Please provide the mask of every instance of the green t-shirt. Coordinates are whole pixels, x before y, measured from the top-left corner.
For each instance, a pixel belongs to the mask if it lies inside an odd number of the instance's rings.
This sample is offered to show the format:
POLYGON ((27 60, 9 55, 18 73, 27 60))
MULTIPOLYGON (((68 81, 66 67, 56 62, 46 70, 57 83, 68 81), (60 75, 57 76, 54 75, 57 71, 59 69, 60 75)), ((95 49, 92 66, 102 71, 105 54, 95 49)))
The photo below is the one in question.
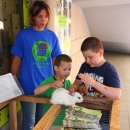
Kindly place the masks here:
MULTIPOLYGON (((43 93, 38 96, 42 96, 46 97, 51 98, 52 94, 55 89, 56 88, 51 88, 49 89, 43 93)), ((44 85, 55 81, 56 79, 55 80, 54 76, 52 76, 47 78, 43 81, 42 81, 40 85, 44 85)), ((71 80, 66 79, 64 82, 63 88, 67 88, 71 86, 73 84, 69 81, 71 80)))
MULTIPOLYGON (((62 122, 65 116, 65 109, 67 108, 63 108, 60 113, 59 113, 57 117, 53 123, 52 125, 62 125, 62 122)), ((51 88, 49 89, 43 93, 38 96, 41 96, 51 98, 52 94, 55 89, 56 88, 51 88)), ((54 76, 52 76, 47 78, 43 81, 42 81, 40 85, 44 85, 50 83, 50 82, 54 82, 56 80, 54 76)), ((70 82, 71 81, 66 79, 64 82, 63 88, 67 88, 71 86, 73 84, 70 82)), ((52 105, 53 104, 45 104, 44 108, 44 112, 46 113, 52 105)))

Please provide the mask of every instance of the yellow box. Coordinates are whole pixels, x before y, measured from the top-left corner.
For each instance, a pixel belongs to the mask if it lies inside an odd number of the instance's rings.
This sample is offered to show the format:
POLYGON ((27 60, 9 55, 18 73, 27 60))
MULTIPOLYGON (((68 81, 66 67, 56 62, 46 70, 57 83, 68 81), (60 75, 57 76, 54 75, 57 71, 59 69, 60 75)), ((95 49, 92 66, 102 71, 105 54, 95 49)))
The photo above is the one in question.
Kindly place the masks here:
MULTIPOLYGON (((4 107, 5 108, 0 109, 0 129, 9 119, 9 106, 8 105, 4 107)), ((17 100, 16 105, 17 112, 21 110, 21 105, 19 101, 18 102, 17 100)))
POLYGON ((21 106, 20 101, 16 101, 16 105, 17 111, 18 113, 21 109, 21 106))
POLYGON ((4 108, 0 110, 0 127, 2 127, 9 119, 9 110, 7 105, 5 108, 4 106, 4 108))

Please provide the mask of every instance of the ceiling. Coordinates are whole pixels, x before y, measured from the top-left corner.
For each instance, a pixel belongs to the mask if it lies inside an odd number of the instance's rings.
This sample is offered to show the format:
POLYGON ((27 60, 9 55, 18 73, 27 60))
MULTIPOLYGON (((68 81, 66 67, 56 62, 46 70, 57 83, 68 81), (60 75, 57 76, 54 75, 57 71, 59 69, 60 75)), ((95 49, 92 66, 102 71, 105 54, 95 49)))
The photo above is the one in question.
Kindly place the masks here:
POLYGON ((91 35, 91 36, 95 36, 99 38, 103 43, 106 52, 107 51, 116 52, 130 54, 130 0, 72 0, 72 3, 82 8, 83 13, 86 20, 86 24, 88 25, 91 35))

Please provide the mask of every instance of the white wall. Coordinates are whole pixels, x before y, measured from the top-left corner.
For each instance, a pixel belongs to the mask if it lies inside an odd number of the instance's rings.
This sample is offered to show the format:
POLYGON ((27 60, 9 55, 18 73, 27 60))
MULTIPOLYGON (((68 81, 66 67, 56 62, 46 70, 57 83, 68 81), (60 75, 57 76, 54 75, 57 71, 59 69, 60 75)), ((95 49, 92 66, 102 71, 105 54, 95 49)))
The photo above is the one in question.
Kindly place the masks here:
POLYGON ((83 41, 86 37, 90 36, 89 30, 87 26, 87 23, 86 23, 82 9, 82 8, 79 7, 73 4, 72 3, 71 19, 71 38, 72 36, 71 40, 72 39, 71 43, 72 41, 71 46, 71 56, 73 61, 72 64, 72 69, 70 77, 72 82, 74 81, 77 74, 79 70, 80 66, 84 61, 84 56, 83 58, 82 54, 80 50, 80 47, 83 41))
POLYGON ((130 54, 130 18, 129 14, 130 10, 130 4, 118 4, 120 5, 105 6, 95 7, 91 7, 83 8, 84 15, 87 21, 90 31, 91 35, 94 36, 98 37, 103 43, 105 50, 106 51, 117 52, 121 53, 125 53, 130 54))
POLYGON ((54 31, 54 12, 55 6, 54 8, 55 4, 55 1, 53 0, 42 0, 44 1, 48 4, 51 10, 50 17, 50 19, 47 27, 53 31, 54 31))
MULTIPOLYGON (((80 9, 80 7, 73 4, 72 3, 71 16, 71 50, 70 48, 71 52, 70 55, 73 61, 72 64, 72 68, 70 78, 72 82, 74 81, 77 74, 79 70, 80 66, 84 61, 84 57, 83 57, 81 52, 80 51, 80 47, 83 41, 86 37, 90 36, 90 33, 86 22, 85 19, 82 9, 81 7, 80 9)), ((48 28, 54 31, 54 7, 55 1, 49 0, 44 0, 51 8, 51 16, 48 26, 48 28)))

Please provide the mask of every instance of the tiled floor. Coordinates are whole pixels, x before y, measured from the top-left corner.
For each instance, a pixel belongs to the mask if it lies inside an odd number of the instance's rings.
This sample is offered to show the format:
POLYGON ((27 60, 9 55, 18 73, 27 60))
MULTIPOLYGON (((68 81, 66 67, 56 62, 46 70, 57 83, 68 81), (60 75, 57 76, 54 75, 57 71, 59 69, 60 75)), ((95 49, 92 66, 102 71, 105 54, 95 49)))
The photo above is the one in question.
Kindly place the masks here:
POLYGON ((122 89, 121 104, 121 120, 120 125, 121 123, 121 129, 119 130, 130 130, 130 100, 129 102, 130 98, 130 55, 125 54, 115 53, 105 52, 105 57, 107 61, 108 61, 115 66, 119 74, 119 75, 121 82, 122 89))

